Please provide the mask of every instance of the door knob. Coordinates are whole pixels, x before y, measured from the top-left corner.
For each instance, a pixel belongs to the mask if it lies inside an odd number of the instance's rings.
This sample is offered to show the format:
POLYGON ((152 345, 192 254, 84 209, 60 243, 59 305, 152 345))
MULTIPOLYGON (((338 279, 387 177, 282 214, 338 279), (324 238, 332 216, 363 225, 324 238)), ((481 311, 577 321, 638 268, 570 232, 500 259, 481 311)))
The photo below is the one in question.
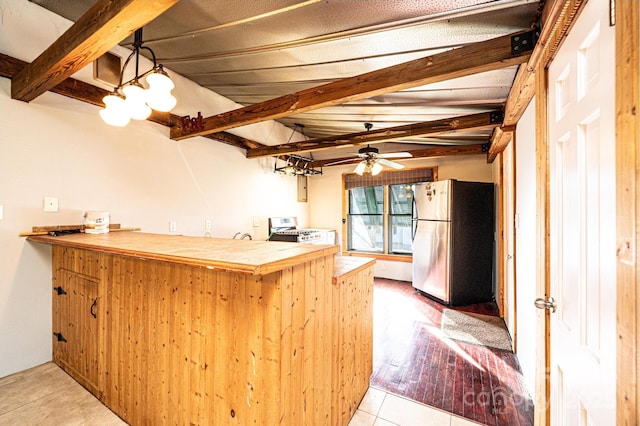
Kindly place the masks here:
POLYGON ((534 301, 534 305, 539 309, 546 309, 551 310, 551 313, 555 313, 557 308, 557 305, 555 300, 553 297, 549 297, 545 300, 544 298, 538 298, 534 301))

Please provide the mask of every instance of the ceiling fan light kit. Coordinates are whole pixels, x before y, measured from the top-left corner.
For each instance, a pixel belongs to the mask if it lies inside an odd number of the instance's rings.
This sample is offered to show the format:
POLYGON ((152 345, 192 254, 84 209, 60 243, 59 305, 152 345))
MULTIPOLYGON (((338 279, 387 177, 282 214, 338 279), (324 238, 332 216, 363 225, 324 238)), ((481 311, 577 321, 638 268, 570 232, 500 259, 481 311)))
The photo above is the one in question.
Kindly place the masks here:
MULTIPOLYGON (((369 173, 373 176, 378 175, 383 170, 383 166, 390 167, 396 169, 400 169, 404 168, 404 165, 393 161, 387 160, 387 158, 408 158, 413 156, 410 153, 404 152, 380 154, 378 149, 369 145, 358 150, 358 157, 362 158, 362 160, 356 167, 353 172, 359 175, 363 175, 365 173, 369 173)), ((364 125, 367 131, 370 131, 374 124, 366 122, 364 125)))
POLYGON ((142 27, 135 32, 134 49, 125 62, 120 73, 118 86, 108 95, 103 98, 105 108, 100 111, 101 118, 109 125, 120 127, 126 126, 131 119, 144 120, 148 118, 153 110, 167 112, 174 108, 178 100, 170 93, 175 85, 161 65, 156 63, 155 53, 149 48, 142 46, 142 27), (150 51, 153 61, 153 69, 139 75, 139 57, 141 48, 150 51), (135 56, 135 77, 127 82, 123 83, 123 75, 128 64, 135 56), (139 80, 145 76, 149 88, 145 89, 139 80))

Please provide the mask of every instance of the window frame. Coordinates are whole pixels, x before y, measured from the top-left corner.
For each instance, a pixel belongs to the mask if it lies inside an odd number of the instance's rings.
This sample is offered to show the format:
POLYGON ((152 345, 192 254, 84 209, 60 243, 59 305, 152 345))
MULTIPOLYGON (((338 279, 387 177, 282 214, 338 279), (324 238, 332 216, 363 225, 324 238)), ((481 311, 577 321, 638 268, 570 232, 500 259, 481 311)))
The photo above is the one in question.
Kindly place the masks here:
MULTIPOLYGON (((345 183, 345 177, 352 175, 354 173, 346 173, 342 175, 343 210, 342 229, 342 256, 354 256, 369 257, 381 260, 387 260, 407 262, 412 262, 413 258, 413 254, 395 254, 389 252, 390 237, 389 233, 391 232, 390 223, 390 186, 402 184, 411 185, 418 181, 406 182, 399 182, 375 184, 365 186, 382 186, 384 194, 383 215, 383 252, 374 252, 353 250, 349 250, 350 236, 349 232, 350 222, 349 224, 350 216, 349 206, 350 200, 350 189, 347 189, 345 183)), ((413 170, 430 170, 432 175, 431 181, 438 181, 437 172, 437 167, 425 167, 421 168, 398 171, 385 171, 381 173, 388 174, 401 173, 413 170)))

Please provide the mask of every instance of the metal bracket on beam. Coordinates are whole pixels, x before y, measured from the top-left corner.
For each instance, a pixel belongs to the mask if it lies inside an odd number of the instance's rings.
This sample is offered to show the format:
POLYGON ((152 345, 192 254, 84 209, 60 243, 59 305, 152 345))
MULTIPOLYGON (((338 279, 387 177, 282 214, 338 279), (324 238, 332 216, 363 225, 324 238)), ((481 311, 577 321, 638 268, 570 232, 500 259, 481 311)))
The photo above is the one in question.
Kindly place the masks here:
POLYGON ((511 55, 517 55, 533 50, 538 38, 539 32, 536 28, 525 33, 515 35, 511 37, 511 55))
POLYGON ((504 111, 492 111, 489 118, 491 124, 498 123, 502 123, 504 119, 504 111))
POLYGON ((482 144, 482 153, 488 153, 490 149, 490 143, 484 143, 486 144, 482 144))

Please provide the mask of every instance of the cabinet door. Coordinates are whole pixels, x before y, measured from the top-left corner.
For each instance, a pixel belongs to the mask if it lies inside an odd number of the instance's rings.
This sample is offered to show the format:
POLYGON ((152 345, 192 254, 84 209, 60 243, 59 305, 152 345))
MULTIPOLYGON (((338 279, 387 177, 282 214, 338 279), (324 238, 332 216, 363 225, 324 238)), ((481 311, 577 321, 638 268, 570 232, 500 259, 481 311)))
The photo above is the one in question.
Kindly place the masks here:
POLYGON ((80 383, 97 396, 98 384, 98 327, 99 323, 98 314, 98 279, 79 274, 63 269, 58 269, 54 275, 53 288, 53 360, 69 373, 80 383))

